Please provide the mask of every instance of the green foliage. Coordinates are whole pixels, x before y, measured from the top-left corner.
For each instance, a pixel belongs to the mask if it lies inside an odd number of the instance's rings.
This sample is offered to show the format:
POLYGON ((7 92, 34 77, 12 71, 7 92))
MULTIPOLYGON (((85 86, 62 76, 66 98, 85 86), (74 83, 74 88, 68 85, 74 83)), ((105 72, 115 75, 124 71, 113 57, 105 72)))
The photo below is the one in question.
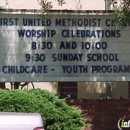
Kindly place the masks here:
POLYGON ((116 0, 112 0, 112 2, 114 13, 116 17, 115 18, 115 22, 114 23, 117 29, 118 28, 123 28, 127 26, 128 25, 130 25, 130 0, 122 0, 120 4, 118 5, 117 6, 117 1, 116 0))
POLYGON ((85 124, 85 120, 82 116, 82 111, 75 108, 76 107, 71 107, 66 104, 63 99, 58 99, 58 97, 51 93, 47 91, 38 89, 33 89, 31 90, 0 90, 0 111, 9 112, 19 112, 36 113, 40 113, 42 116, 45 127, 46 130, 80 130, 82 126, 86 125, 85 124))

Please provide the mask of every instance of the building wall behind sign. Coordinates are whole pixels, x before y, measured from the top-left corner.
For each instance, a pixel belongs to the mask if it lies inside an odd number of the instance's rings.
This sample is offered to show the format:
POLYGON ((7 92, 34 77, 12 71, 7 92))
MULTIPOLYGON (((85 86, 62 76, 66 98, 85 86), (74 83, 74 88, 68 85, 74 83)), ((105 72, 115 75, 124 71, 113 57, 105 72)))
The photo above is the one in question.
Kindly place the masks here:
MULTIPOLYGON (((99 98, 102 94, 106 94, 106 83, 104 82, 78 82, 77 86, 78 90, 78 91, 77 95, 78 99, 84 98, 82 99, 99 99, 99 98)), ((112 87, 111 92, 112 98, 119 99, 121 97, 125 98, 129 98, 128 91, 128 82, 112 82, 112 87)), ((52 93, 57 94, 58 92, 58 82, 33 82, 35 88, 40 88, 48 91, 52 93)), ((24 87, 27 89, 33 89, 33 87, 31 83, 30 83, 26 86, 24 87)), ((10 83, 8 82, 7 81, 6 86, 9 89, 11 89, 10 83)))
MULTIPOLYGON (((55 1, 57 0, 49 0, 47 1, 52 1, 53 9, 62 10, 66 10, 64 9, 71 10, 105 10, 105 0, 70 0, 72 1, 68 0, 65 0, 66 4, 62 5, 63 6, 58 6, 57 2, 55 1)), ((24 0, 1 0, 0 6, 6 7, 4 6, 6 6, 6 2, 8 3, 8 7, 12 9, 41 9, 41 7, 38 3, 38 0, 28 0, 27 2, 24 0)))

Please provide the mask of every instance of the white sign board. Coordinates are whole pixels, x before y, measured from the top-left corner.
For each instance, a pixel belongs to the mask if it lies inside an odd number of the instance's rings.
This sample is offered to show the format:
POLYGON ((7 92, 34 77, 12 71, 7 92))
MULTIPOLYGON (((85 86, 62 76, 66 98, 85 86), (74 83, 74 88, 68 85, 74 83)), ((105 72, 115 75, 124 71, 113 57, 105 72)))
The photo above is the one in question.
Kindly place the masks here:
POLYGON ((50 15, 45 19, 43 19, 39 16, 35 14, 1 14, 0 17, 0 75, 0 81, 129 81, 130 79, 130 27, 125 28, 124 30, 116 29, 113 25, 113 21, 114 17, 111 15, 68 15, 50 15))

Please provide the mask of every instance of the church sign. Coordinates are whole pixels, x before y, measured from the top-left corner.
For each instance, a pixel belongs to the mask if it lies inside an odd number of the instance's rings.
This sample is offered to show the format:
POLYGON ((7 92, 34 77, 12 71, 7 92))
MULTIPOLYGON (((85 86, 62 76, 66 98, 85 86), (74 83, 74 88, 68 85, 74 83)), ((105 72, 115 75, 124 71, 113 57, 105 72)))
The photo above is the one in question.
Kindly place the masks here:
POLYGON ((107 13, 108 14, 76 13, 58 13, 50 14, 45 18, 40 17, 38 14, 28 13, 7 13, 0 12, 0 56, 0 81, 4 82, 7 81, 73 81, 130 81, 130 42, 129 37, 130 31, 130 27, 121 30, 114 27, 114 15, 107 13))

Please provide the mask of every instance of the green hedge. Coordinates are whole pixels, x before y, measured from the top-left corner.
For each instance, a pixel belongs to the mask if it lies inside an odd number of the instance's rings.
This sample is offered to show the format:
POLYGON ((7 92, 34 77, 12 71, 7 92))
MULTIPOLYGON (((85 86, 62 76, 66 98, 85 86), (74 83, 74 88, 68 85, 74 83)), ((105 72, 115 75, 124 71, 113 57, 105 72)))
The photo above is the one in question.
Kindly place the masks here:
POLYGON ((86 125, 85 124, 85 120, 82 116, 82 111, 75 108, 76 107, 71 107, 66 104, 63 99, 58 99, 58 97, 51 93, 47 91, 39 89, 23 90, 1 90, 0 88, 0 111, 9 112, 19 112, 36 113, 40 113, 42 116, 44 124, 46 130, 80 130, 82 126, 86 125))

